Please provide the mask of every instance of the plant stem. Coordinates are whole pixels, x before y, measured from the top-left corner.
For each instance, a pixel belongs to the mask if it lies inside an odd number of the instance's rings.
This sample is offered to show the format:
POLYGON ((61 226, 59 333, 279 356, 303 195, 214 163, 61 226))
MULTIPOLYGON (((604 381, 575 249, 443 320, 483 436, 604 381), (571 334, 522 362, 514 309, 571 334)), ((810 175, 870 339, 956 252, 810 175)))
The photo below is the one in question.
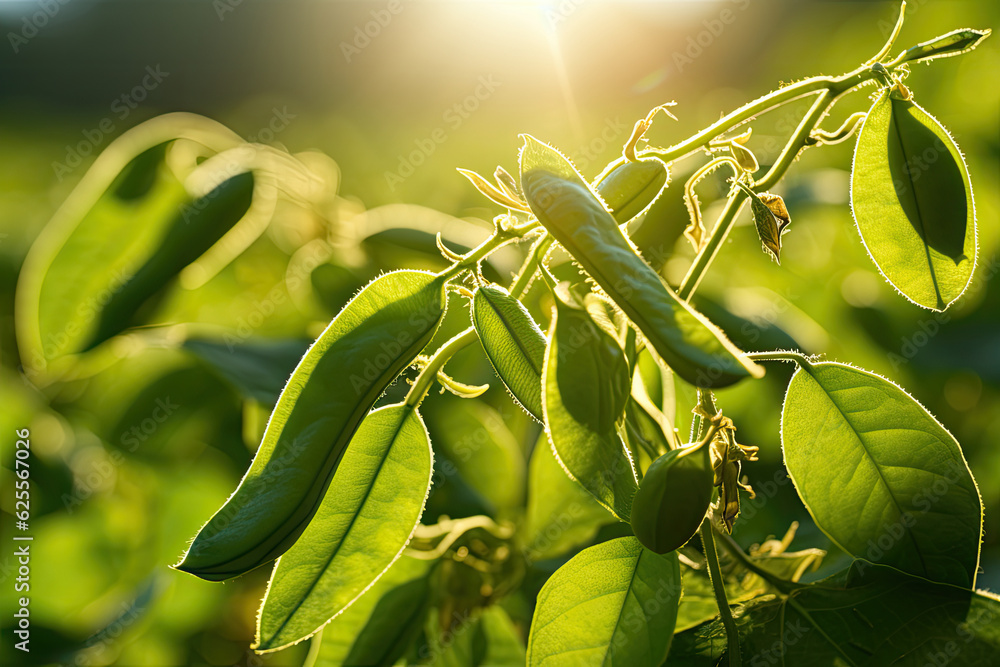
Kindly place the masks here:
POLYGON ((477 339, 475 328, 471 327, 452 338, 437 350, 418 375, 405 398, 405 404, 413 408, 418 407, 423 400, 426 394, 436 379, 438 371, 442 369, 447 362, 453 355, 477 339))
MULTIPOLYGON (((437 377, 438 373, 453 355, 479 338, 473 326, 448 341, 436 351, 418 375, 406 396, 404 403, 414 408, 419 406, 437 377)), ((510 294, 517 299, 530 284, 531 279, 545 255, 552 242, 552 238, 546 234, 536 242, 517 277, 510 288, 510 294)), ((462 261, 455 264, 449 271, 454 274, 469 262, 478 261, 489 252, 482 249, 502 234, 498 233, 469 253, 462 261)), ((496 245, 493 249, 506 241, 496 245)))
POLYGON ((524 263, 521 270, 511 286, 509 292, 515 298, 519 298, 523 294, 530 284, 535 273, 552 243, 553 239, 550 235, 544 234, 533 246, 528 257, 524 263))
POLYGON ((521 225, 509 227, 505 229, 498 227, 493 234, 478 246, 467 253, 458 261, 442 273, 446 276, 451 278, 464 270, 474 266, 484 258, 504 245, 521 238, 538 227, 537 221, 530 221, 521 225))
MULTIPOLYGON (((678 295, 681 299, 690 300, 729 233, 747 196, 742 190, 736 190, 730 196, 722 213, 713 229, 708 241, 695 258, 678 291, 678 295)), ((837 100, 829 99, 831 94, 829 90, 824 90, 817 95, 815 100, 778 158, 764 177, 755 184, 755 189, 766 190, 778 182, 797 157, 799 153, 807 143, 812 131, 837 100)))
POLYGON ((737 627, 729 606, 714 539, 714 532, 712 528, 710 519, 706 518, 701 527, 700 532, 709 573, 721 619, 726 631, 729 661, 730 667, 740 667, 742 663, 739 637, 737 627))
POLYGON ((756 361, 789 361, 794 362, 803 367, 808 368, 811 364, 807 357, 799 353, 792 351, 773 351, 771 352, 764 352, 746 353, 749 358, 756 361))

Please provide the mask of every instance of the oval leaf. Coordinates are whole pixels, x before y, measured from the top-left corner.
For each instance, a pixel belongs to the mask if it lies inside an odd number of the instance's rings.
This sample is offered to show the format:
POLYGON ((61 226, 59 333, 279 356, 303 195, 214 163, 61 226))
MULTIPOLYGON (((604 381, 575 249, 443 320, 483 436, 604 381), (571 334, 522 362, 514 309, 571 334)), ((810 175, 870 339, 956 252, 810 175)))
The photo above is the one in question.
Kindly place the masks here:
POLYGON ((851 187, 852 208, 859 231, 869 254, 883 276, 904 296, 920 306, 937 311, 944 310, 964 292, 971 279, 976 259, 976 219, 971 184, 963 157, 946 129, 923 109, 911 101, 901 99, 896 92, 884 91, 874 103, 860 131, 855 151, 851 187))
POLYGON ((616 339, 593 322, 586 310, 571 302, 572 297, 562 284, 556 289, 556 308, 553 315, 552 336, 546 351, 543 385, 543 404, 547 432, 554 454, 565 470, 621 521, 628 521, 637 484, 634 464, 617 430, 617 423, 628 401, 631 384, 625 355, 616 339))
POLYGON ((532 211, 553 236, 582 266, 637 327, 660 358, 687 382, 703 388, 726 387, 746 377, 763 377, 763 368, 748 359, 718 328, 676 296, 655 271, 644 262, 599 198, 586 184, 569 161, 553 148, 523 134, 525 143, 521 153, 522 188, 532 211))
POLYGON ((631 667, 638 665, 660 665, 668 655, 682 590, 677 553, 659 555, 643 548, 634 537, 622 537, 588 548, 569 561, 548 580, 539 593, 528 642, 527 666, 572 667, 585 664, 631 667))
POLYGON ((896 385, 871 373, 835 362, 812 363, 797 370, 789 384, 782 413, 782 439, 786 466, 798 492, 819 527, 846 552, 857 557, 886 564, 931 580, 972 588, 976 578, 982 522, 982 507, 978 490, 957 441, 925 408, 896 385))
POLYGON ((364 593, 400 555, 420 518, 430 486, 432 459, 429 439, 421 418, 414 408, 402 404, 381 408, 368 415, 353 440, 321 506, 300 539, 278 560, 259 614, 256 649, 261 652, 281 649, 310 636, 364 593))
POLYGON ((541 378, 545 347, 545 336, 523 304, 500 287, 492 285, 483 285, 476 290, 471 307, 472 321, 485 351, 496 372, 519 405, 538 421, 542 421, 541 378))
POLYGON ((445 304, 444 278, 419 271, 403 271, 386 274, 372 282, 341 311, 300 361, 278 400, 253 463, 234 494, 201 530, 177 568, 209 580, 223 580, 241 574, 276 558, 290 547, 314 514, 352 436, 376 400, 401 371, 405 369, 429 341, 442 318, 445 304))
MULTIPOLYGON (((391 667, 401 658, 419 633, 424 623, 430 597, 430 583, 428 577, 420 577, 390 589, 380 598, 371 613, 369 621, 360 631, 343 660, 344 665, 367 665, 379 667, 391 667)), ((326 634, 324 629, 324 644, 326 634)))

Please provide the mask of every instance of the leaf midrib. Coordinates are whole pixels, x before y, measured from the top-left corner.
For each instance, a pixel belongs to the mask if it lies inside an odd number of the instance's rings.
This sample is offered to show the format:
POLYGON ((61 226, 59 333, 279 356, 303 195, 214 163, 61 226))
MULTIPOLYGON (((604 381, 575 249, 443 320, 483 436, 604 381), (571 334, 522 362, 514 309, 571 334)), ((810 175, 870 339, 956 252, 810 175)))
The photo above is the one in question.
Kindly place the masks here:
POLYGON ((935 267, 931 257, 927 236, 928 232, 921 209, 920 202, 916 195, 916 187, 909 164, 909 154, 900 131, 897 119, 896 105, 892 104, 891 92, 886 95, 890 106, 891 124, 894 128, 897 141, 906 160, 907 166, 904 170, 908 181, 910 185, 909 192, 915 208, 921 231, 921 240, 925 251, 925 255, 936 296, 938 301, 937 305, 939 309, 943 310, 945 306, 944 300, 939 287, 935 267))

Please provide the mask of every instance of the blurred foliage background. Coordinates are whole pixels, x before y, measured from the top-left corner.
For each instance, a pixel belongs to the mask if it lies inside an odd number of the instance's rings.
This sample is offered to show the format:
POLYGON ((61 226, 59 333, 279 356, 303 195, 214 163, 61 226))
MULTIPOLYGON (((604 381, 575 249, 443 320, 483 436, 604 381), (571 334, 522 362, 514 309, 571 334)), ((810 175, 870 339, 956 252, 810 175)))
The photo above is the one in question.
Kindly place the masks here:
MULTIPOLYGON (((101 150, 126 129, 166 111, 187 110, 219 120, 247 140, 324 153, 339 165, 339 187, 327 220, 301 207, 281 204, 265 234, 201 288, 172 287, 154 312, 154 324, 198 323, 215 338, 280 339, 293 351, 313 338, 357 289, 384 269, 443 267, 427 231, 440 229, 456 247, 483 238, 496 211, 454 170, 459 166, 489 174, 498 163, 514 173, 519 132, 528 132, 563 149, 590 178, 619 153, 635 121, 656 105, 676 99, 678 123, 660 117, 647 137, 653 145, 671 144, 784 81, 851 70, 876 52, 895 21, 897 3, 769 0, 614 3, 588 0, 553 2, 263 2, 252 0, 125 2, 68 2, 0 2, 0 231, 0 359, 3 540, 0 568, 5 652, 11 649, 13 468, 14 430, 29 427, 32 445, 32 614, 35 663, 148 665, 301 664, 305 646, 262 658, 247 650, 267 573, 259 571, 225 584, 210 584, 167 568, 245 473, 269 409, 238 391, 172 336, 125 335, 114 342, 103 369, 72 381, 37 387, 25 373, 15 336, 13 292, 28 248, 101 150), (339 251, 314 267, 307 249, 325 238, 339 251)), ((970 291, 943 316, 921 310, 895 294, 869 261, 851 219, 848 196, 852 142, 807 151, 780 186, 793 220, 779 267, 763 254, 746 210, 699 293, 753 324, 739 327, 748 346, 791 337, 805 350, 876 371, 909 389, 960 441, 984 496, 986 524, 980 587, 1000 590, 1000 316, 998 194, 1000 172, 1000 44, 994 36, 972 54, 916 67, 907 81, 918 101, 948 127, 967 156, 978 210, 980 263, 970 291)), ((780 477, 779 405, 791 369, 774 366, 763 381, 719 392, 720 406, 735 419, 743 442, 761 446, 761 461, 744 468, 762 497, 745 508, 734 535, 744 546, 783 533, 793 520, 803 523, 792 549, 816 546, 832 550, 821 575, 845 563, 810 521, 790 484, 765 484, 780 477)), ((990 0, 917 0, 897 45, 902 48, 959 27, 997 28, 1000 5, 990 0)), ((672 242, 682 224, 677 186, 635 236, 645 250, 665 262, 665 276, 678 283, 692 256, 686 244, 672 242)), ((469 349, 448 366, 464 382, 493 382, 485 399, 503 415, 524 452, 531 451, 539 430, 511 404, 479 349, 469 349)), ((425 520, 481 512, 484 504, 453 478, 435 488, 425 520)), ((793 106, 755 122, 751 146, 768 165, 801 108, 793 106)), ((432 436, 446 424, 450 397, 433 395, 426 406, 432 436)), ((869 88, 840 105, 829 125, 866 106, 869 88)), ((505 282, 519 260, 513 249, 491 265, 505 282)), ((709 221, 722 190, 721 179, 702 191, 709 221)), ((537 318, 547 322, 548 306, 536 285, 529 302, 537 318)), ((467 315, 454 307, 441 337, 466 327, 467 315)), ((526 631, 530 606, 511 616, 526 631)))

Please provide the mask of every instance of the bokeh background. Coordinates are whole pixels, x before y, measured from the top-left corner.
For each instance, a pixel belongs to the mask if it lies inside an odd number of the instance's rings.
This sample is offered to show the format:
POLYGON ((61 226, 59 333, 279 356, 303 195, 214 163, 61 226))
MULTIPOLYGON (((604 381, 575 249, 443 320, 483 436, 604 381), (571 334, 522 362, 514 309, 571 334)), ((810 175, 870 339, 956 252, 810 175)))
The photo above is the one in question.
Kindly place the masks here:
MULTIPOLYGON (((248 140, 325 153, 340 167, 338 194, 328 221, 292 205, 279 207, 269 228, 248 250, 200 289, 172 288, 155 313, 154 323, 199 322, 220 335, 251 323, 253 340, 309 341, 357 288, 384 269, 443 267, 426 230, 441 227, 455 244, 481 239, 496 211, 454 169, 460 166, 488 174, 499 164, 515 173, 518 133, 528 132, 563 149, 590 178, 618 154, 635 121, 656 105, 675 100, 676 123, 661 116, 647 136, 653 145, 671 144, 784 81, 851 70, 876 52, 894 23, 897 3, 772 0, 628 2, 526 2, 394 0, 390 2, 264 2, 253 0, 113 2, 0 2, 0 425, 3 528, 0 568, 4 661, 92 665, 222 665, 301 664, 304 647, 261 658, 247 651, 267 573, 259 571, 225 584, 210 584, 169 569, 199 527, 232 491, 251 459, 265 410, 188 350, 127 335, 106 368, 85 378, 39 387, 24 374, 15 334, 13 296, 26 251, 101 150, 125 130, 160 113, 183 110, 217 119, 248 140), (11 655, 13 445, 18 427, 32 433, 32 623, 35 652, 11 655), (288 276, 311 242, 339 238, 345 251, 290 286, 288 276), (174 407, 150 430, 142 426, 163 402, 174 407)), ((948 127, 968 158, 978 215, 980 263, 971 289, 942 317, 910 305, 883 281, 865 253, 851 219, 848 197, 852 142, 807 151, 780 186, 793 218, 779 267, 762 253, 746 210, 700 290, 707 299, 754 324, 747 331, 756 341, 793 340, 804 350, 873 370, 908 388, 960 441, 983 494, 986 524, 980 587, 1000 590, 1000 286, 1000 197, 1000 44, 995 36, 971 54, 916 67, 907 82, 919 102, 948 127)), ((753 484, 780 472, 779 407, 790 369, 775 367, 764 381, 719 392, 720 405, 737 422, 742 442, 760 445, 761 461, 744 468, 753 484)), ((802 524, 793 546, 832 549, 820 576, 845 562, 813 525, 787 482, 745 511, 734 535, 744 546, 784 532, 793 520, 802 524)), ((959 27, 998 27, 1000 4, 990 0, 919 0, 912 3, 899 48, 959 27)), ((692 255, 684 243, 673 243, 683 220, 664 204, 662 218, 636 232, 644 248, 659 252, 667 279, 678 283, 692 255)), ((765 166, 801 108, 793 105, 754 124, 752 146, 765 166)), ((530 450, 538 433, 495 384, 485 399, 506 415, 522 449, 530 450)), ((479 352, 471 349, 448 367, 465 382, 490 382, 493 375, 479 352)), ((428 513, 475 513, 475 502, 436 492, 428 513)), ((868 90, 846 99, 829 125, 866 106, 868 90)), ((435 416, 454 398, 431 396, 426 409, 434 436, 435 416)), ((701 188, 709 221, 722 180, 701 188)), ((493 267, 505 279, 518 260, 513 251, 493 267)), ((531 306, 543 322, 547 307, 536 287, 531 306)), ((464 326, 456 310, 446 334, 464 326)), ((817 443, 816 466, 824 465, 822 443, 817 443)))

